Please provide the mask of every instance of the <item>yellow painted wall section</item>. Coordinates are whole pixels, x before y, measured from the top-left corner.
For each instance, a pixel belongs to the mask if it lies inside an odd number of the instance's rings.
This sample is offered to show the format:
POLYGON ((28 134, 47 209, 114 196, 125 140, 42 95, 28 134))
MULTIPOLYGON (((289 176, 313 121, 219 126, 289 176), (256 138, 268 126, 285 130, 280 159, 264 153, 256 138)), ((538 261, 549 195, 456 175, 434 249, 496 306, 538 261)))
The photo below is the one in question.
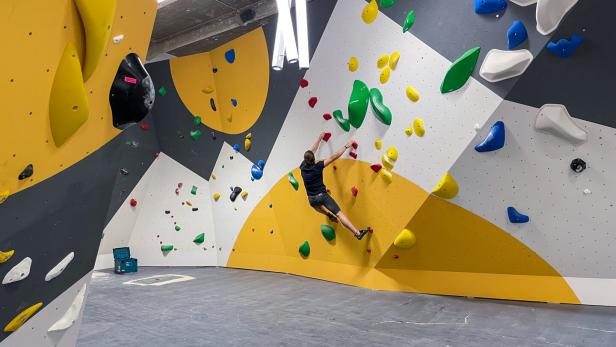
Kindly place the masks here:
POLYGON ((201 117, 203 124, 215 130, 230 134, 239 134, 249 129, 257 120, 261 114, 267 98, 269 83, 269 60, 267 44, 263 30, 258 28, 209 52, 174 59, 170 60, 170 68, 175 88, 185 106, 193 115, 201 117), (233 63, 228 63, 225 58, 225 52, 231 49, 235 50, 236 58, 233 63), (217 111, 213 111, 210 105, 210 97, 215 100, 217 111), (203 91, 209 87, 215 89, 211 94, 203 91), (231 99, 236 99, 238 104, 235 108, 231 103, 231 99), (216 73, 212 73, 214 68, 218 69, 216 73))
POLYGON ((0 3, 0 29, 4 34, 4 52, 0 57, 0 111, 0 128, 2 132, 0 139, 0 191, 9 190, 11 194, 34 185, 64 170, 98 149, 120 133, 112 124, 112 116, 109 104, 109 90, 121 60, 129 53, 133 52, 145 59, 156 12, 156 0, 118 0, 110 37, 123 34, 125 39, 118 44, 108 43, 106 50, 91 78, 85 83, 90 109, 89 120, 58 149, 54 144, 49 123, 49 98, 54 76, 64 49, 68 41, 75 43, 83 64, 85 41, 80 17, 72 0, 35 1, 29 0, 5 0, 0 3), (17 177, 28 164, 34 164, 34 175, 29 179, 18 182, 17 177))
MULTIPOLYGON (((534 252, 506 232, 466 210, 433 196, 408 180, 393 173, 393 183, 388 185, 363 162, 341 159, 325 170, 324 180, 342 209, 358 227, 372 226, 374 233, 359 241, 340 225, 335 225, 336 240, 328 242, 322 237, 319 227, 327 222, 325 217, 315 212, 308 204, 303 184, 296 193, 285 176, 278 182, 256 207, 240 232, 227 265, 233 267, 285 272, 380 290, 392 290, 454 295, 569 303, 580 303, 561 275, 534 252), (410 228, 417 237, 417 245, 403 251, 393 247, 393 241, 402 228, 410 228), (298 254, 298 246, 307 239, 312 249, 310 255, 306 260, 298 254), (352 185, 360 189, 356 199, 351 193, 352 185)), ((297 168, 293 174, 300 181, 301 176, 297 168)))

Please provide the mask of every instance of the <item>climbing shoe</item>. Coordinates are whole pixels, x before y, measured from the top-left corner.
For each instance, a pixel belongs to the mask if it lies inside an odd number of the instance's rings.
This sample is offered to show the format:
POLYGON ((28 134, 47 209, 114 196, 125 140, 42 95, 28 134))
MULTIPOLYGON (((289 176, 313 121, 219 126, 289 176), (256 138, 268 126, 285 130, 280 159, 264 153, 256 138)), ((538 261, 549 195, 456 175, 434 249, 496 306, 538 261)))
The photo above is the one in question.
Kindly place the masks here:
POLYGON ((355 236, 358 240, 362 240, 362 239, 365 235, 371 231, 370 227, 359 231, 359 234, 355 235, 355 236))

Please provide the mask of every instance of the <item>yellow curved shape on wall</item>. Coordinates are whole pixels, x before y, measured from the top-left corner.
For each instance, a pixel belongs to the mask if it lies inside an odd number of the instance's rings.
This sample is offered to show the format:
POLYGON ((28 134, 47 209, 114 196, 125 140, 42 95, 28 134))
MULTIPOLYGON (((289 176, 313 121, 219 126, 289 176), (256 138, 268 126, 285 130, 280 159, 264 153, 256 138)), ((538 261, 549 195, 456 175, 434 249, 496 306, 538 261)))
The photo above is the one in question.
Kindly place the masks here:
POLYGON ((25 309, 17 315, 4 327, 3 331, 6 333, 13 332, 20 328, 23 324, 43 306, 43 302, 39 302, 25 309))
POLYGON ((83 81, 81 66, 76 48, 72 42, 68 42, 62 55, 53 83, 50 96, 49 109, 50 126, 54 142, 58 147, 62 145, 87 121, 89 114, 89 109, 87 97, 83 81))
MULTIPOLYGON (((248 218, 237 239, 227 265, 233 267, 285 272, 374 289, 417 292, 452 295, 572 303, 580 303, 562 276, 538 255, 508 233, 480 217, 458 206, 433 196, 405 178, 399 175, 389 184, 378 178, 366 163, 354 160, 339 160, 336 171, 328 167, 324 172, 325 180, 334 198, 357 227, 371 226, 375 232, 358 242, 351 233, 338 224, 333 225, 337 236, 334 242, 327 242, 321 235, 319 226, 327 223, 326 217, 317 213, 309 206, 303 184, 297 193, 283 177, 260 202, 248 218), (405 229, 413 230, 418 242, 413 248, 401 250, 392 245, 401 229, 405 229), (306 240, 311 244, 311 253, 309 259, 302 259, 297 252, 297 245, 306 240), (362 193, 353 198, 350 186, 356 186, 362 193)), ((294 175, 301 175, 296 168, 294 175)))
POLYGON ((5 34, 3 43, 6 54, 0 54, 0 66, 7 67, 0 70, 0 127, 3 131, 0 141, 0 192, 9 191, 13 194, 32 186, 66 169, 100 148, 121 132, 112 126, 112 116, 109 104, 109 91, 121 60, 129 53, 136 53, 142 57, 146 56, 156 11, 156 0, 118 0, 111 35, 124 34, 124 40, 118 44, 110 44, 99 61, 95 73, 85 84, 90 112, 90 116, 69 141, 59 148, 55 146, 50 127, 49 105, 52 86, 65 47, 68 42, 74 43, 79 56, 83 57, 86 45, 80 16, 73 0, 45 1, 0 0, 0 13, 11 13, 0 22, 0 29, 5 34), (37 173, 29 179, 18 182, 17 177, 28 164, 33 164, 37 173))
POLYGON ((83 65, 83 73, 84 81, 88 81, 96 69, 104 53, 111 36, 111 30, 115 15, 116 9, 116 0, 74 0, 76 5, 85 30, 86 47, 85 57, 83 65))
POLYGON ((176 91, 186 108, 194 115, 200 116, 203 124, 215 130, 229 134, 239 134, 249 129, 257 120, 261 114, 267 98, 269 83, 269 60, 267 44, 263 30, 258 28, 209 52, 177 58, 170 60, 170 69, 176 91), (230 49, 234 49, 237 57, 233 63, 228 63, 225 58, 225 53, 230 49), (216 112, 210 106, 210 97, 214 100, 216 107, 216 112), (239 104, 235 108, 231 103, 231 99, 236 99, 239 104), (213 68, 217 68, 217 72, 213 74, 213 68))

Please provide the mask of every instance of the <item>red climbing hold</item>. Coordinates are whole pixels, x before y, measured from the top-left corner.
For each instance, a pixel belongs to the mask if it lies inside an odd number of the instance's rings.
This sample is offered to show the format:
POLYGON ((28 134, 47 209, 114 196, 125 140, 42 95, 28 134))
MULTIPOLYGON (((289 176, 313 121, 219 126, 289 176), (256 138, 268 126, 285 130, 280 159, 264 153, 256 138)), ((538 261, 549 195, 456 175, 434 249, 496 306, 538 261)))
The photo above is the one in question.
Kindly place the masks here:
POLYGON ((323 117, 325 120, 329 120, 332 119, 332 115, 328 113, 327 113, 323 115, 323 117))
POLYGON ((328 132, 325 132, 323 135, 323 141, 327 142, 331 137, 332 134, 328 132))
POLYGON ((130 202, 130 206, 134 207, 137 206, 137 201, 135 199, 131 199, 130 202))
POLYGON ((140 124, 140 128, 145 131, 146 130, 150 129, 149 128, 148 124, 146 122, 143 122, 140 124))
POLYGON ((301 79, 300 82, 300 87, 303 88, 307 87, 309 83, 306 79, 301 79))
POLYGON ((155 158, 158 158, 160 154, 160 152, 155 152, 154 155, 155 158))
POLYGON ((400 257, 398 255, 394 255, 393 257, 394 259, 398 259, 400 257))
POLYGON ((137 83, 137 79, 131 77, 125 76, 124 79, 124 81, 128 83, 135 84, 137 83))
POLYGON ((382 168, 382 165, 377 163, 378 164, 374 164, 369 167, 376 173, 379 173, 382 168))
POLYGON ((353 141, 352 146, 355 150, 356 149, 358 148, 358 143, 355 141, 353 141))
POLYGON ((358 157, 357 153, 352 151, 352 152, 349 153, 349 154, 352 158, 357 159, 357 155, 358 157))
POLYGON ((317 102, 317 97, 311 97, 308 102, 309 106, 312 108, 314 108, 317 102))
POLYGON ((366 249, 367 253, 371 253, 371 249, 369 248, 366 249))
POLYGON ((351 190, 353 197, 356 197, 359 191, 358 192, 358 187, 357 189, 354 185, 351 189, 351 190))

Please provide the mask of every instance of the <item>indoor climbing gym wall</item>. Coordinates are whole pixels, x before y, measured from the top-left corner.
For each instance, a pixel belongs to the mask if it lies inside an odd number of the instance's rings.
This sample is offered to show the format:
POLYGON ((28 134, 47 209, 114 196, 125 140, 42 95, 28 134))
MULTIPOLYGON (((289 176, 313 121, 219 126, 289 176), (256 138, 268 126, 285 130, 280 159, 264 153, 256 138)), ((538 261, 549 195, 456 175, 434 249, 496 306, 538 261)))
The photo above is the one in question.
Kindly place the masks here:
POLYGON ((6 0, 0 3, 0 26, 5 34, 4 52, 0 58, 0 110, 0 128, 4 129, 0 141, 0 268, 2 280, 0 287, 0 346, 75 346, 82 307, 104 227, 151 164, 159 147, 154 128, 149 128, 147 120, 122 132, 126 126, 143 118, 152 104, 153 98, 146 104, 117 99, 127 90, 154 95, 152 84, 137 56, 146 57, 156 11, 156 0, 65 0, 43 1, 6 0))

